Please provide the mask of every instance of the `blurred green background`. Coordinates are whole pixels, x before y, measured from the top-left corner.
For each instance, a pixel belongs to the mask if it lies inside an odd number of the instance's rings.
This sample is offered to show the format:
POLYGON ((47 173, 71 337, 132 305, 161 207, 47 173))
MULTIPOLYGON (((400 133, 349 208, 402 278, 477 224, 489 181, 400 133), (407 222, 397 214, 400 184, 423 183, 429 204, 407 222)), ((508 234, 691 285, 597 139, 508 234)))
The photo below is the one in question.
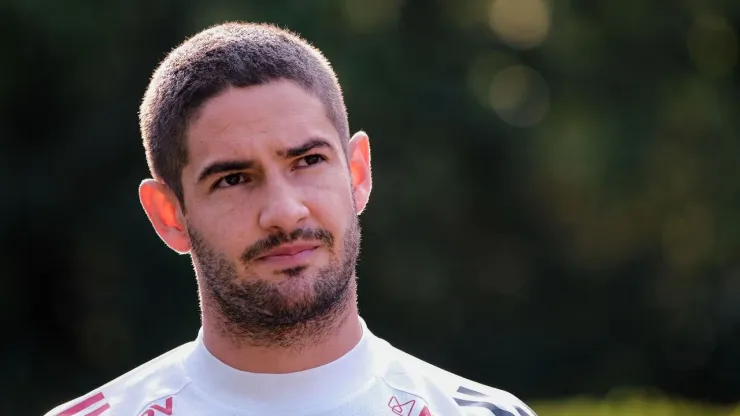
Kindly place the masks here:
POLYGON ((0 358, 0 415, 36 415, 85 392, 194 337, 199 325, 196 286, 188 256, 176 256, 156 237, 137 200, 137 186, 148 174, 137 125, 137 107, 155 65, 183 39, 212 24, 228 20, 270 21, 298 32, 320 48, 332 62, 344 88, 352 130, 366 129, 372 141, 374 192, 362 220, 364 240, 359 268, 361 313, 375 332, 403 350, 461 375, 515 393, 542 415, 740 415, 740 264, 740 66, 737 59, 740 4, 737 0, 426 0, 207 1, 181 0, 3 0, 0 4, 0 245, 0 317, 4 333, 0 358))

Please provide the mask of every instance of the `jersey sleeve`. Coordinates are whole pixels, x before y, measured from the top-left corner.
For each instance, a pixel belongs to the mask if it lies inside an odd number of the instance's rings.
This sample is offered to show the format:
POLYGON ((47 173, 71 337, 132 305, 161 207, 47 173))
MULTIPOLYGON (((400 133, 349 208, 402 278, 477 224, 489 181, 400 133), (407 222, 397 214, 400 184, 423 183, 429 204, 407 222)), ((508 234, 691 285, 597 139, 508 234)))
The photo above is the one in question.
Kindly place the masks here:
POLYGON ((485 415, 506 416, 537 416, 534 410, 517 397, 509 392, 488 386, 460 377, 456 377, 458 385, 453 395, 453 399, 457 405, 463 410, 463 414, 471 416, 485 415))
POLYGON ((48 411, 44 416, 113 416, 114 414, 108 401, 103 391, 97 390, 81 397, 67 402, 56 407, 48 411))

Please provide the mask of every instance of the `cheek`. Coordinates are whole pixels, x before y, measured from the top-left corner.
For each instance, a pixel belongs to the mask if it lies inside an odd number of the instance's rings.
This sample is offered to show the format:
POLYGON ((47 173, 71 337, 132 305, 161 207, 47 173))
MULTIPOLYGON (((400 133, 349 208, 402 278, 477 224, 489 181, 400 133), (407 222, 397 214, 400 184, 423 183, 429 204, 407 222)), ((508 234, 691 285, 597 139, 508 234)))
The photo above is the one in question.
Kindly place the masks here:
POLYGON ((225 254, 229 257, 238 256, 253 242, 249 237, 255 234, 252 208, 250 204, 234 201, 232 197, 202 205, 197 215, 194 219, 196 227, 218 251, 225 254))
POLYGON ((354 214, 354 211, 349 187, 337 187, 317 188, 306 197, 306 204, 311 214, 321 227, 328 229, 336 238, 341 239, 344 231, 349 225, 350 216, 354 214))

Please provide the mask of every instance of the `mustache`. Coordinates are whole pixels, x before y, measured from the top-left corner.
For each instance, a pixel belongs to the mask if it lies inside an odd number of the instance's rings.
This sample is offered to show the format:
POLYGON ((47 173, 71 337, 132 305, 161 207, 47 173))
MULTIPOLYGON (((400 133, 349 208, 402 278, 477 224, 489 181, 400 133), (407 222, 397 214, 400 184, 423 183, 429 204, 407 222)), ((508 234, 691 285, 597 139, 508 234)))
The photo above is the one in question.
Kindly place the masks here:
POLYGON ((283 244, 301 240, 308 241, 321 241, 329 247, 333 247, 334 241, 334 236, 326 229, 321 228, 317 229, 297 229, 288 234, 283 232, 273 234, 265 238, 258 241, 248 248, 241 256, 241 261, 247 263, 261 256, 266 252, 283 244))

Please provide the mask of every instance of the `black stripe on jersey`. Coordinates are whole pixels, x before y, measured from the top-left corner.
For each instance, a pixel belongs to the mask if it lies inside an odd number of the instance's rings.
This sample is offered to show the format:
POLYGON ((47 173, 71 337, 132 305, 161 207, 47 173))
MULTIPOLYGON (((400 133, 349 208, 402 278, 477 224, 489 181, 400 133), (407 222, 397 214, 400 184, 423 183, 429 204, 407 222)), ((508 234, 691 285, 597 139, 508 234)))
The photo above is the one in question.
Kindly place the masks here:
MULTIPOLYGON (((518 416, 504 409, 500 408, 490 401, 478 400, 469 400, 457 398, 454 398, 455 402, 462 407, 478 407, 487 409, 495 416, 518 416)), ((489 398, 488 395, 460 386, 457 391, 458 393, 482 399, 489 398)), ((518 406, 514 406, 519 416, 534 416, 518 406)))

